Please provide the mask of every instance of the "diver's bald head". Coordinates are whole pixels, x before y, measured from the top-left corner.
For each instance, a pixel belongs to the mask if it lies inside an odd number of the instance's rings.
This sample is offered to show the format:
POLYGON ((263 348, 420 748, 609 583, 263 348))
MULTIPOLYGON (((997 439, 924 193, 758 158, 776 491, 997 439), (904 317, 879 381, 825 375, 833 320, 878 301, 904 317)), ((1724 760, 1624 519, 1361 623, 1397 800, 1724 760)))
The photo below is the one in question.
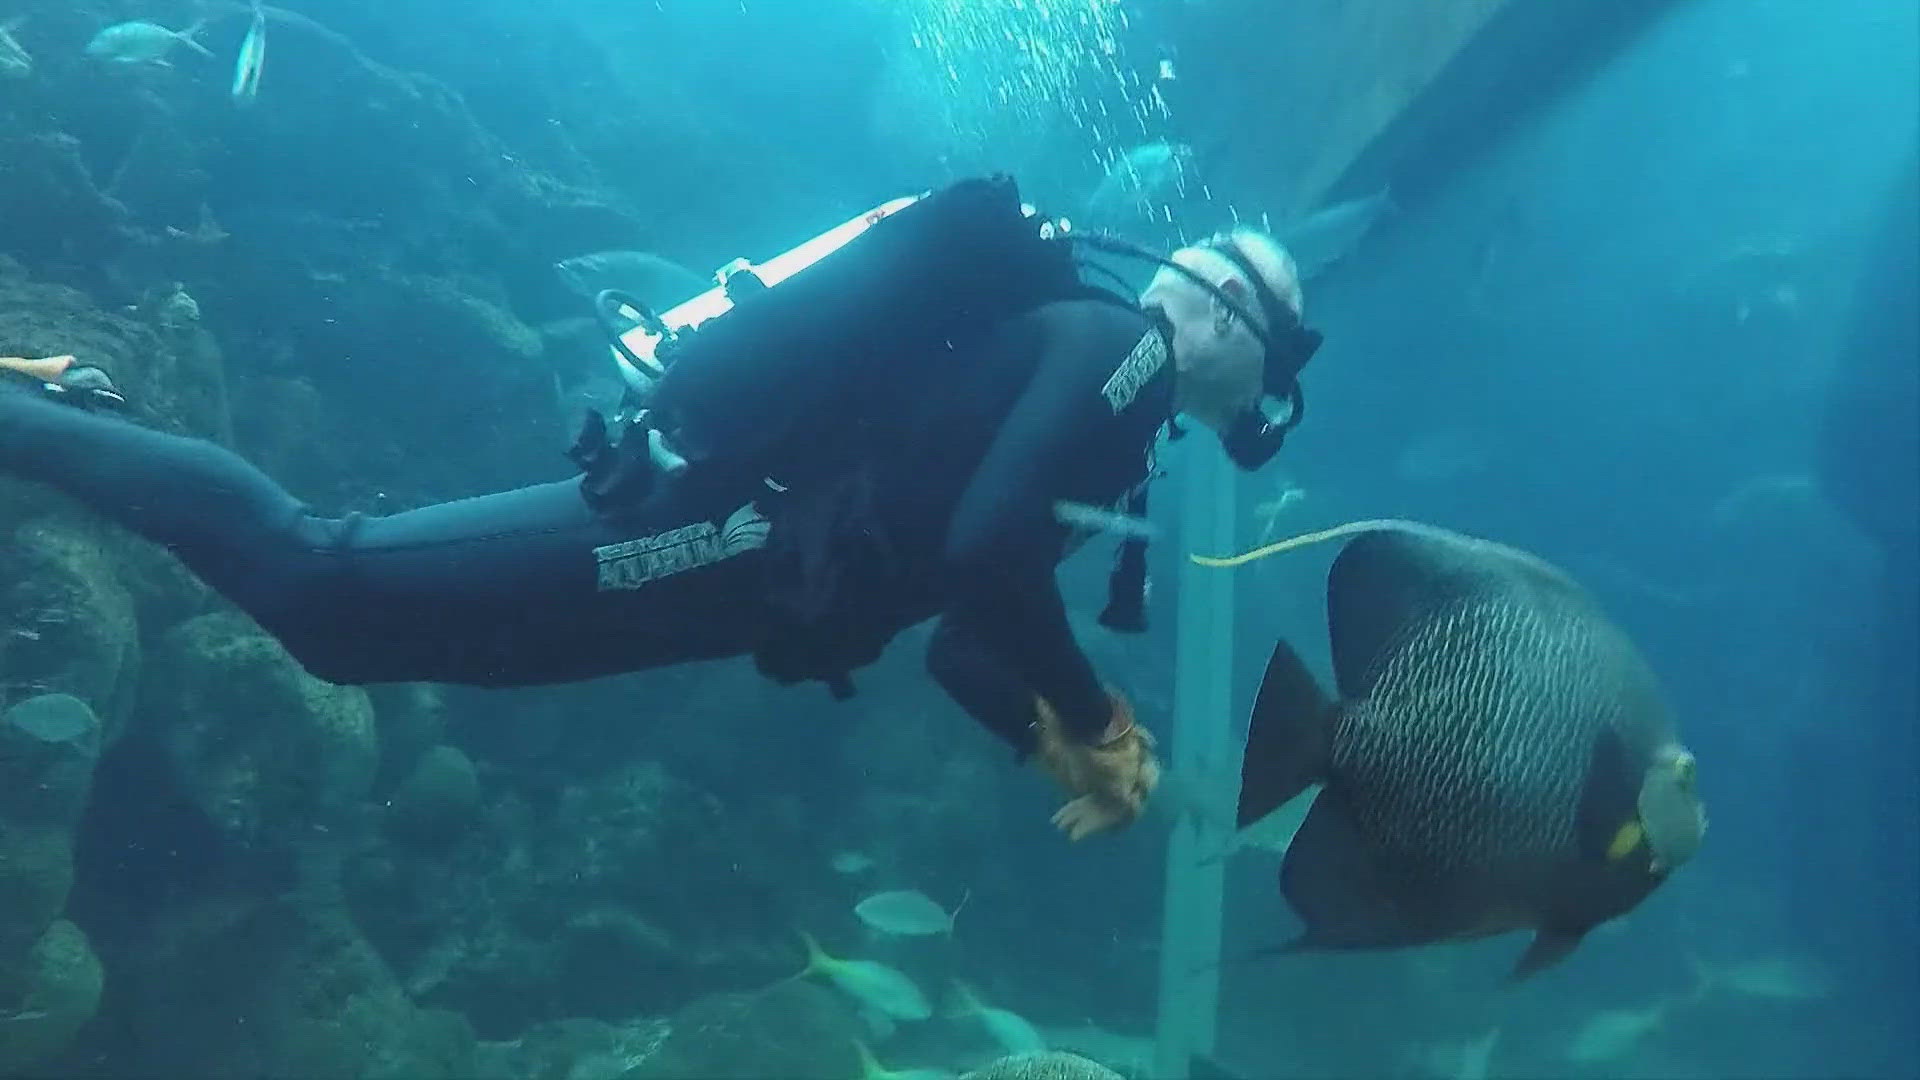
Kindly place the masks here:
POLYGON ((1297 265, 1281 244, 1260 231, 1242 227, 1172 253, 1171 260, 1222 292, 1233 304, 1223 304, 1216 294, 1173 268, 1163 266, 1141 295, 1142 306, 1160 310, 1172 326, 1177 410, 1222 433, 1245 411, 1256 407, 1265 390, 1265 346, 1260 335, 1272 331, 1260 293, 1267 290, 1297 318, 1305 315, 1297 265), (1254 275, 1220 247, 1229 246, 1254 270, 1254 275), (1252 327, 1242 325, 1241 313, 1254 322, 1252 327))
MULTIPOLYGON (((1247 296, 1242 304, 1265 328, 1265 313, 1243 268, 1218 245, 1231 245, 1254 268, 1265 287, 1300 319, 1304 319, 1304 299, 1297 264, 1285 247, 1268 234, 1249 227, 1239 227, 1216 236, 1204 244, 1183 247, 1172 254, 1170 259, 1240 299, 1243 291, 1247 296)), ((1173 269, 1162 267, 1143 292, 1143 302, 1165 308, 1167 299, 1187 303, 1211 304, 1213 297, 1188 277, 1173 269)))

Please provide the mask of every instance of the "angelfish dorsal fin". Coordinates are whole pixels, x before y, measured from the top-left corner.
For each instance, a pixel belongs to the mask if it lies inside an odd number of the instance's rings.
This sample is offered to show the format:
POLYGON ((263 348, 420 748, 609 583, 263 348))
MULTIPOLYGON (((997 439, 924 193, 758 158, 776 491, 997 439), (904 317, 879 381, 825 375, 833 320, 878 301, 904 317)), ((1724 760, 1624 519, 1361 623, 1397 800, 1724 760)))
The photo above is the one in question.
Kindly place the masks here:
POLYGON ((1503 545, 1436 528, 1387 526, 1355 535, 1335 559, 1328 576, 1328 621, 1338 692, 1343 699, 1356 700, 1367 697, 1378 659, 1393 648, 1407 629, 1448 605, 1478 596, 1497 594, 1520 586, 1520 573, 1532 577, 1554 573, 1545 563, 1503 545))

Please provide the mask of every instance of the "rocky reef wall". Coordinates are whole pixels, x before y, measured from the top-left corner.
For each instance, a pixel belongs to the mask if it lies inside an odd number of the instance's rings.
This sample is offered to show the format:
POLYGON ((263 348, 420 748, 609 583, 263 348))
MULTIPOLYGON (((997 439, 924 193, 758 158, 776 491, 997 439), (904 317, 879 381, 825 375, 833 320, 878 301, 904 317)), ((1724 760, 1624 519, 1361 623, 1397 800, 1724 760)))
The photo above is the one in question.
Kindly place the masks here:
MULTIPOLYGON (((886 699, 923 701, 913 641, 850 707, 763 685, 726 664, 543 691, 484 693, 414 685, 355 688, 323 684, 164 553, 28 481, 0 477, 0 1073, 340 1076, 841 1076, 859 1068, 851 1040, 880 1037, 841 994, 791 977, 805 961, 795 930, 867 949, 849 901, 877 881, 831 868, 844 847, 933 892, 997 897, 1009 920, 980 923, 980 940, 1021 939, 1052 912, 1025 884, 1046 868, 1001 855, 983 827, 1044 825, 1047 794, 943 701, 901 715, 886 699)), ((833 147, 746 138, 764 101, 742 86, 699 100, 687 87, 709 69, 684 22, 659 27, 674 61, 636 68, 592 28, 514 3, 449 6, 442 33, 420 35, 421 10, 366 3, 265 10, 271 46, 260 98, 238 105, 226 83, 250 7, 241 3, 30 2, 7 31, 25 59, 0 79, 0 355, 76 354, 111 371, 143 424, 232 446, 316 507, 379 513, 569 474, 561 452, 577 413, 561 389, 606 359, 551 263, 586 251, 635 247, 715 263, 828 209, 852 211, 883 195, 833 147), (100 28, 134 18, 200 30, 164 64, 109 64, 83 48, 100 28)), ((1053 938, 1054 947, 1108 949, 1115 924, 1153 924, 1122 905, 1053 938)), ((931 978, 958 968, 951 946, 908 950, 931 978)), ((865 84, 838 62, 829 95, 857 96, 865 84)), ((1093 996, 1098 963, 1056 984, 1093 996)))

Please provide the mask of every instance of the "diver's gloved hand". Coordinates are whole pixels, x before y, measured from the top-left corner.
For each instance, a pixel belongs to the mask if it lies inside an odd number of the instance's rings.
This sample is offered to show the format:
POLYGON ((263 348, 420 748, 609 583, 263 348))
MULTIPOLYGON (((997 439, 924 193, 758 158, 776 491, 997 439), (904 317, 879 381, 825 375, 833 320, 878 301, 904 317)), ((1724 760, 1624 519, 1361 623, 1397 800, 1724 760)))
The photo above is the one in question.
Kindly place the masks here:
POLYGON ((1159 766, 1154 754, 1152 736, 1135 722, 1130 705, 1120 695, 1109 692, 1113 713, 1108 725, 1096 743, 1083 742, 1070 735, 1049 703, 1036 697, 1037 754, 1042 764, 1074 798, 1053 815, 1053 824, 1075 841, 1100 831, 1129 824, 1139 816, 1159 780, 1159 766))

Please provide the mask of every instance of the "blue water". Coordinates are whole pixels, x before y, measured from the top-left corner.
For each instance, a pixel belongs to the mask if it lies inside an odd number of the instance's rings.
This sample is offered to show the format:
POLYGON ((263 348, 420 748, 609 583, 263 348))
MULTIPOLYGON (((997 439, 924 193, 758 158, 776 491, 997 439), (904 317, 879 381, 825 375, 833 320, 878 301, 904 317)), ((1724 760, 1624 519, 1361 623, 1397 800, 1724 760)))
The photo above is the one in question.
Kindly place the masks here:
MULTIPOLYGON (((600 248, 642 248, 703 273, 738 255, 762 259, 882 200, 983 171, 1008 171, 1047 213, 1076 217, 1117 158, 1157 140, 1191 145, 1194 158, 1115 227, 1150 245, 1192 239, 1239 220, 1283 227, 1327 203, 1388 191, 1394 205, 1306 290, 1307 318, 1327 339, 1303 378, 1309 414, 1273 465, 1236 481, 1235 547, 1363 518, 1415 518, 1533 550, 1581 579, 1642 647, 1667 689, 1712 822, 1701 854, 1636 910, 1530 983, 1502 986, 1518 937, 1404 952, 1238 960, 1298 929, 1276 887, 1278 853, 1247 850, 1226 864, 1215 1058, 1245 1077, 1903 1077, 1920 1075, 1920 829, 1911 533, 1889 549, 1833 489, 1837 470, 1911 523, 1920 491, 1905 449, 1823 460, 1831 394, 1862 313, 1904 304, 1867 277, 1889 197, 1920 146, 1920 1, 1722 0, 1566 5, 1595 38, 1542 68, 1514 41, 1492 59, 1524 74, 1449 114, 1444 140, 1394 142, 1328 173, 1343 118, 1399 77, 1380 59, 1414 14, 1385 12, 1342 32, 1340 5, 1241 0, 586 0, 289 4, 327 34, 274 19, 260 99, 242 111, 227 101, 225 66, 247 21, 227 14, 203 35, 220 60, 139 74, 83 64, 78 44, 119 18, 190 23, 189 11, 130 2, 34 5, 18 34, 36 68, 0 106, 0 148, 74 144, 72 169, 1 174, 0 248, 32 280, 76 289, 83 305, 131 312, 179 283, 198 298, 207 347, 154 378, 181 391, 183 429, 229 442, 318 505, 377 511, 560 477, 581 409, 614 393, 603 349, 551 263, 600 248), (181 240, 207 227, 227 246, 181 240)), ((804 929, 838 956, 884 959, 943 999, 957 978, 1037 1025, 1047 1040, 1151 1077, 1172 813, 1160 809, 1126 833, 1068 846, 1047 825, 1056 794, 928 683, 915 630, 865 673, 853 702, 762 684, 745 663, 703 665, 567 687, 495 692, 388 687, 374 693, 380 760, 349 806, 273 836, 223 832, 177 737, 126 688, 94 689, 136 716, 96 771, 67 914, 100 953, 105 990, 93 1018, 30 1075, 648 1076, 651 1031, 734 1030, 705 1008, 771 1011, 680 1058, 666 1075, 854 1075, 849 1031, 890 1064, 966 1069, 995 1055, 982 1029, 949 1019, 874 1027, 839 997, 785 998, 804 929), (378 826, 431 746, 457 747, 481 793, 452 834, 402 842, 378 826), (850 909, 881 888, 918 888, 960 914, 952 938, 877 939, 850 909)), ((1154 503, 1152 630, 1134 639, 1097 630, 1111 548, 1098 542, 1060 572, 1090 654, 1174 748, 1178 634, 1232 641, 1233 697, 1243 715, 1277 636, 1326 671, 1325 548, 1234 569, 1233 626, 1178 626, 1185 486, 1216 442, 1203 432, 1167 449, 1154 503)), ((137 561, 140 649, 214 602, 137 561)), ((261 733, 241 698, 198 720, 252 748, 261 733)), ((13 1005, 0 952, 0 1045, 43 1004, 13 1005)), ((257 764, 296 803, 323 780, 257 764)), ((1887 365, 1910 389, 1920 357, 1887 365)))

